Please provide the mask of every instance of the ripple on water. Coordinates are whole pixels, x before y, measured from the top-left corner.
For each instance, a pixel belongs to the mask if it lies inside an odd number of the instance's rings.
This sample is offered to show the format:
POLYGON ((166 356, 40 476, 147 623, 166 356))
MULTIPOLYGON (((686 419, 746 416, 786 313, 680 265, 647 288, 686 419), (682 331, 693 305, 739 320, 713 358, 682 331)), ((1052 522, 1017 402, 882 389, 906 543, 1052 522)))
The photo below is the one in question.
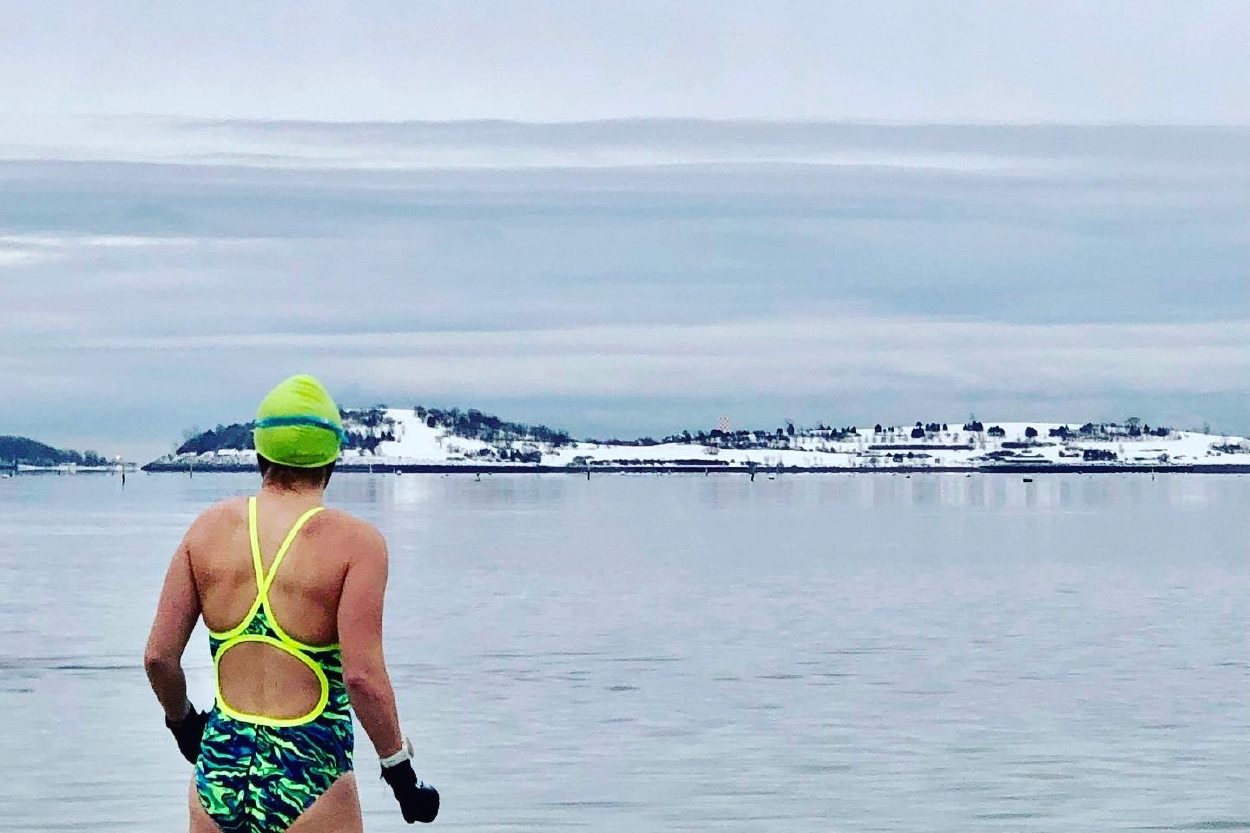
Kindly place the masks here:
MULTIPOLYGON (((392 598, 422 603, 392 606, 386 649, 406 729, 422 748, 422 777, 446 787, 448 823, 471 830, 672 830, 996 833, 1000 831, 1145 829, 1250 832, 1239 774, 1250 767, 1242 674, 1250 659, 1236 635, 1250 630, 1250 561, 1243 556, 1250 527, 1250 477, 1183 480, 1203 501, 1179 508, 1165 505, 1167 481, 1123 481, 1157 491, 1159 501, 1132 501, 1119 481, 1103 480, 1087 515, 1058 513, 1050 504, 963 504, 944 491, 920 513, 908 491, 865 504, 823 495, 820 479, 788 481, 788 499, 766 503, 723 479, 713 501, 702 479, 601 479, 588 485, 540 477, 511 479, 509 493, 466 490, 438 477, 420 481, 430 499, 393 512, 392 481, 336 477, 347 507, 374 521, 397 543, 421 533, 421 547, 393 561, 392 598), (595 541, 594 571, 585 569, 584 541, 595 541), (500 540, 515 550, 500 560, 500 540)), ((12 541, 0 536, 0 596, 15 588, 0 606, 0 713, 19 717, 0 734, 0 829, 16 832, 185 829, 186 769, 164 730, 138 661, 169 553, 197 507, 255 484, 224 475, 219 478, 139 478, 124 498, 150 506, 168 541, 105 513, 81 519, 81 496, 42 480, 50 496, 12 541), (76 794, 92 800, 57 800, 66 760, 113 760, 76 794), (51 526, 82 527, 109 526, 98 547, 42 534, 51 526)), ((371 828, 396 818, 388 791, 362 783, 361 798, 371 828)), ((187 656, 193 701, 211 695, 211 674, 200 644, 187 656)), ((362 732, 356 749, 362 774, 377 763, 362 732)), ((870 490, 890 479, 861 479, 870 490)))

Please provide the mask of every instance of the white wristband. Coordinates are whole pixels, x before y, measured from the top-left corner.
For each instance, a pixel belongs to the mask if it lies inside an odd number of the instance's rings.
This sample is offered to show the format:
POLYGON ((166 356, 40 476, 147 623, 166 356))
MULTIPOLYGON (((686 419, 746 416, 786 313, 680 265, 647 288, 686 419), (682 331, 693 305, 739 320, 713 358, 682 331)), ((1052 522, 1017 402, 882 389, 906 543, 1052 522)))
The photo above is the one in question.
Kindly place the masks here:
POLYGON ((388 768, 409 760, 413 759, 414 753, 412 745, 409 739, 405 735, 399 751, 390 756, 380 759, 380 764, 383 769, 388 768))

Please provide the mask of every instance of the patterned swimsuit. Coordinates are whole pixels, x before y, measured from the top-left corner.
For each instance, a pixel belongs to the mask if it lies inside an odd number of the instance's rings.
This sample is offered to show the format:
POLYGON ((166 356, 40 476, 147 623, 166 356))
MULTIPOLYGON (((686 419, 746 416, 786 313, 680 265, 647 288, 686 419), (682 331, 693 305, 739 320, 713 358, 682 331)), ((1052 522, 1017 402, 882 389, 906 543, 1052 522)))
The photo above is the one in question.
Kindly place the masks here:
POLYGON ((256 498, 249 498, 249 536, 258 589, 257 599, 240 624, 226 632, 210 632, 210 648, 214 659, 217 697, 202 739, 201 753, 195 769, 196 788, 201 804, 224 833, 277 833, 284 830, 344 773, 352 769, 353 727, 338 645, 312 646, 297 641, 283 631, 270 607, 268 592, 277 570, 297 533, 322 507, 311 508, 292 526, 267 573, 263 569, 256 524, 256 498), (309 667, 320 683, 321 693, 317 706, 305 716, 287 719, 242 713, 228 706, 221 691, 220 664, 223 655, 235 645, 247 642, 267 643, 296 657, 309 667))

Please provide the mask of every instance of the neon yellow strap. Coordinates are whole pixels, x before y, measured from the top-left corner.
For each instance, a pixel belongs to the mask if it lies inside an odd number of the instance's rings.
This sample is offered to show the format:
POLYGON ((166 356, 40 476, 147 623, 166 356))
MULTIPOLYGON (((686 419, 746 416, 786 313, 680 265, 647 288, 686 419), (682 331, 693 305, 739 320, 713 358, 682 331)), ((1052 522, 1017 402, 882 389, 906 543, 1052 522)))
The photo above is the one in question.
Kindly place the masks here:
POLYGON ((258 594, 263 602, 267 602, 267 595, 278 568, 298 533, 309 519, 325 508, 320 506, 309 509, 294 523, 282 543, 267 573, 263 569, 263 561, 260 551, 257 524, 256 497, 250 497, 249 502, 249 530, 254 567, 257 578, 258 594))
POLYGON ((250 497, 248 503, 249 538, 257 589, 257 595, 254 602, 237 626, 221 632, 209 631, 212 636, 219 639, 228 639, 242 632, 263 606, 272 624, 281 637, 293 645, 306 650, 322 650, 337 646, 311 646, 290 638, 278 625, 268 603, 268 590, 272 583, 278 567, 298 532, 311 517, 321 511, 325 507, 314 507, 303 514, 292 527, 283 542, 267 574, 264 569, 259 543, 257 519, 257 502, 255 497, 250 497))
POLYGON ((214 659, 214 672, 216 692, 216 700, 219 710, 228 716, 244 722, 273 727, 288 727, 306 724, 317 718, 324 710, 328 703, 329 695, 329 687, 328 680, 322 668, 304 653, 292 649, 281 641, 265 635, 245 634, 232 638, 222 645, 214 659), (293 718, 279 718, 242 712, 235 709, 228 704, 224 696, 221 685, 220 663, 227 650, 243 642, 253 642, 268 644, 293 656, 302 661, 313 673, 318 680, 320 691, 318 702, 311 711, 304 715, 293 718))
POLYGON ((248 520, 250 545, 258 593, 263 587, 265 579, 262 559, 259 546, 257 516, 257 501, 254 496, 248 498, 248 520))
POLYGON ((329 693, 328 681, 322 668, 304 652, 310 650, 324 650, 335 646, 309 646, 290 637, 280 626, 269 604, 268 592, 274 580, 277 570, 299 531, 311 517, 322 511, 324 507, 314 507, 305 512, 289 530, 268 570, 264 570, 258 535, 256 497, 250 497, 248 504, 249 537, 257 586, 257 596, 250 609, 239 625, 227 632, 213 635, 226 640, 219 648, 214 659, 215 682, 218 708, 229 716, 245 722, 276 727, 295 726, 309 722, 319 716, 327 705, 329 693), (297 658, 312 670, 319 682, 321 691, 317 705, 308 714, 295 718, 276 718, 239 712, 228 705, 221 690, 220 663, 223 656, 231 647, 244 642, 257 642, 271 645, 297 658), (268 636, 241 634, 263 606, 271 626, 278 635, 277 639, 268 636))

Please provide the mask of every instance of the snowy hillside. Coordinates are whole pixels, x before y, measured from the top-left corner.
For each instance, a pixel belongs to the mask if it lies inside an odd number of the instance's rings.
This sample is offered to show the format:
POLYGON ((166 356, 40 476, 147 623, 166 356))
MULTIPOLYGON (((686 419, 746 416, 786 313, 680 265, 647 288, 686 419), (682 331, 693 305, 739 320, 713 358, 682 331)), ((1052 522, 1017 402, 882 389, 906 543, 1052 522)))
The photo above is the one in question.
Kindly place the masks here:
MULTIPOLYGON (((1111 424, 1062 425, 1054 423, 990 422, 961 425, 795 429, 774 432, 719 431, 658 441, 604 443, 572 440, 565 434, 538 427, 542 437, 524 434, 521 427, 470 410, 471 420, 458 412, 391 409, 350 412, 345 425, 350 440, 339 465, 345 469, 447 467, 481 469, 526 466, 589 468, 706 468, 893 469, 904 468, 981 469, 1060 466, 1087 469, 1137 467, 1148 469, 1184 467, 1250 468, 1250 440, 1187 431, 1111 424)), ((194 466, 207 468, 253 464, 255 452, 237 447, 171 455, 153 464, 153 468, 194 466)))

